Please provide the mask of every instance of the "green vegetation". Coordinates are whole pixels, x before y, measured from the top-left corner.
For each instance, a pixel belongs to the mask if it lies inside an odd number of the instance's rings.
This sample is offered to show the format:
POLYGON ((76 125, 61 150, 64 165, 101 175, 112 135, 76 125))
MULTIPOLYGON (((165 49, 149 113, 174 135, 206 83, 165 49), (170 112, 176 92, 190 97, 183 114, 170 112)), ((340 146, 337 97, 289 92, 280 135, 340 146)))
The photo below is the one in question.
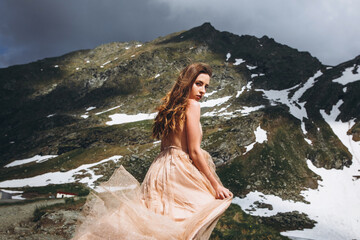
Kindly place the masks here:
POLYGON ((85 185, 80 183, 69 183, 67 184, 50 184, 45 186, 39 187, 25 187, 21 189, 25 192, 23 192, 23 196, 39 195, 42 196, 56 196, 56 193, 60 191, 61 192, 67 192, 76 194, 78 196, 86 196, 90 193, 88 186, 85 185))
POLYGON ((352 134, 353 136, 353 140, 356 141, 360 141, 360 121, 358 121, 358 122, 354 124, 354 125, 348 132, 348 134, 352 134))
POLYGON ((253 217, 243 212, 239 206, 235 204, 231 204, 230 206, 222 216, 219 220, 210 238, 212 240, 218 240, 222 239, 231 240, 258 240, 260 239, 277 240, 279 239, 284 240, 289 238, 280 235, 277 231, 270 227, 264 224, 261 224, 256 217, 253 217))
MULTIPOLYGON (((265 113, 262 119, 261 128, 266 130, 268 140, 261 144, 257 143, 249 153, 237 157, 225 165, 219 168, 218 173, 225 186, 227 186, 238 196, 242 196, 251 191, 256 190, 261 191, 267 194, 272 194, 280 196, 284 199, 303 200, 299 193, 306 187, 312 188, 317 187, 317 178, 315 174, 308 169, 305 161, 307 152, 309 151, 309 146, 305 141, 299 125, 297 124, 297 120, 287 113, 281 108, 269 108, 265 113)), ((231 132, 237 132, 233 128, 231 132)), ((257 127, 256 123, 253 128, 257 127)), ((239 148, 238 152, 242 151, 239 148)))
POLYGON ((32 221, 35 222, 39 221, 43 215, 47 213, 47 212, 54 211, 61 209, 70 210, 74 210, 78 209, 85 204, 86 200, 85 198, 73 199, 75 198, 65 198, 63 203, 59 203, 51 205, 44 205, 36 206, 35 211, 34 209, 33 217, 32 221))

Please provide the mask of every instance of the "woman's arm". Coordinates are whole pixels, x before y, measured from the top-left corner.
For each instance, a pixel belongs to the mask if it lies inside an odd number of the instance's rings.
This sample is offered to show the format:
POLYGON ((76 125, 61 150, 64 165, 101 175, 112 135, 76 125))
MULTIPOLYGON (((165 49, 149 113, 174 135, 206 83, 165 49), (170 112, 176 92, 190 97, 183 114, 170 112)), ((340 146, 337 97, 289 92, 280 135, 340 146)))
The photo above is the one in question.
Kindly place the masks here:
POLYGON ((232 196, 232 193, 226 188, 221 185, 216 179, 212 173, 205 159, 200 147, 201 141, 202 135, 201 137, 201 132, 199 124, 200 122, 200 105, 196 100, 189 99, 189 104, 186 111, 186 120, 185 125, 186 123, 187 141, 189 154, 195 165, 208 179, 213 187, 216 193, 216 197, 221 199, 226 198, 232 196))

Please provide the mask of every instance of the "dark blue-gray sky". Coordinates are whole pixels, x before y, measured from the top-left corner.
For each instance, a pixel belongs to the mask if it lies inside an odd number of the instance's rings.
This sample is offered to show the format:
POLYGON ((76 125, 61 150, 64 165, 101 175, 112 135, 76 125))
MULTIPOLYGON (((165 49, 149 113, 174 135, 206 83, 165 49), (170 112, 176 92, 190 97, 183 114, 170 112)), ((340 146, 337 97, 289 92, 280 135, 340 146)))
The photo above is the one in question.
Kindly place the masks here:
POLYGON ((26 63, 47 57, 59 56, 74 50, 93 48, 101 44, 117 41, 149 41, 161 36, 198 26, 205 22, 210 22, 217 29, 221 31, 228 31, 239 35, 247 34, 259 37, 266 35, 273 38, 278 42, 285 44, 303 51, 308 51, 325 64, 335 65, 351 59, 360 54, 360 33, 359 29, 360 15, 358 11, 360 7, 360 1, 354 0, 227 0, 221 1, 207 0, 80 0, 0 0, 0 67, 5 67, 16 64, 26 63))

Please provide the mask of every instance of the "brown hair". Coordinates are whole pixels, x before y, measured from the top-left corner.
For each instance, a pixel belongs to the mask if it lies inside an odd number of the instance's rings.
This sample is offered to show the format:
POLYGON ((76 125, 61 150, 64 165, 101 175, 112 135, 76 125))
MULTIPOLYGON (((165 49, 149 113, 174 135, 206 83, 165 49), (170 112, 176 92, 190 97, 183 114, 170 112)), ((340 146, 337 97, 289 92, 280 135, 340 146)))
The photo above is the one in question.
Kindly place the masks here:
POLYGON ((199 74, 203 73, 208 74, 211 78, 212 74, 212 70, 210 66, 206 64, 202 63, 193 63, 184 68, 180 73, 175 83, 170 91, 162 99, 163 103, 157 107, 158 113, 155 119, 153 126, 153 130, 152 134, 153 138, 157 139, 161 139, 169 135, 170 132, 175 131, 184 123, 185 117, 185 111, 188 103, 188 99, 190 91, 195 81, 199 74))

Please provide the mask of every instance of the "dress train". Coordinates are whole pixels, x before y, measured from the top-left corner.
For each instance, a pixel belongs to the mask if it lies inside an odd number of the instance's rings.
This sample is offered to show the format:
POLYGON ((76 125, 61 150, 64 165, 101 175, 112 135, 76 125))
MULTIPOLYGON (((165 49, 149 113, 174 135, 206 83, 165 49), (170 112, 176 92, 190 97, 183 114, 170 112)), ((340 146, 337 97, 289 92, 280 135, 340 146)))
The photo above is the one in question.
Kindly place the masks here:
MULTIPOLYGON (((80 223, 73 239, 117 239, 160 240, 209 239, 212 231, 221 215, 230 205, 232 198, 222 199, 215 199, 215 192, 206 176, 196 168, 188 154, 178 147, 170 146, 161 151, 151 165, 141 185, 123 166, 119 167, 107 182, 103 183, 92 192, 83 208, 80 223)), ((215 166, 208 152, 202 150, 205 158, 211 170, 221 184, 220 180, 215 173, 215 166)))

